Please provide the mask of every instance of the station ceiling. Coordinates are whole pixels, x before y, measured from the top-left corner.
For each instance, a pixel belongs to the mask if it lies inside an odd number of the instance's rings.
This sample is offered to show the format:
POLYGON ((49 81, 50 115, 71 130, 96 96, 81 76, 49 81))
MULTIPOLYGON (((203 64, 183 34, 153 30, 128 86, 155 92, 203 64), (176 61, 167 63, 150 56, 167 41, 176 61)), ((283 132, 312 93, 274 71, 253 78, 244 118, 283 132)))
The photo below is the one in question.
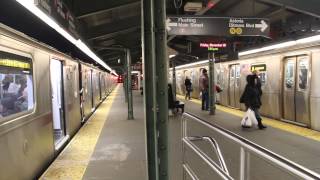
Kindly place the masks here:
MULTIPOLYGON (((183 64, 199 60, 206 57, 206 51, 199 48, 199 43, 205 41, 224 41, 229 44, 228 48, 217 56, 221 59, 235 58, 234 52, 259 45, 312 34, 320 33, 320 0, 310 0, 306 1, 298 0, 166 0, 167 6, 167 15, 200 15, 224 17, 246 17, 267 18, 271 21, 270 38, 256 37, 239 37, 225 38, 210 36, 168 36, 168 46, 178 52, 178 56, 174 57, 176 64, 183 64), (200 2, 203 7, 197 12, 186 12, 183 7, 189 2, 200 2)), ((69 9, 74 15, 79 25, 78 31, 82 39, 110 66, 121 74, 123 63, 117 60, 123 56, 122 51, 109 50, 105 48, 112 47, 120 47, 129 48, 131 51, 133 63, 141 62, 141 0, 89 0, 63 0, 69 9)), ((61 47, 72 54, 79 54, 67 43, 52 32, 54 30, 45 30, 45 24, 40 22, 33 26, 37 20, 26 15, 21 8, 13 5, 16 0, 5 0, 1 2, 0 11, 0 22, 7 24, 23 32, 27 32, 40 40, 53 46, 61 47), (17 8, 15 12, 11 11, 12 8, 17 8), (39 33, 35 33, 38 29, 39 33)))
MULTIPOLYGON (((320 11, 316 8, 320 6, 320 1, 316 0, 300 1, 302 0, 181 0, 167 0, 167 15, 192 15, 196 14, 201 15, 231 17, 253 17, 266 18, 270 19, 271 27, 270 39, 259 37, 251 37, 241 38, 237 37, 231 38, 226 38, 190 36, 184 36, 168 37, 170 41, 168 43, 169 47, 177 51, 179 55, 175 57, 176 64, 182 64, 197 60, 206 57, 206 53, 198 47, 200 42, 205 41, 225 41, 231 44, 228 49, 219 55, 227 58, 233 56, 233 52, 256 45, 278 40, 300 36, 320 31, 320 21, 319 23, 320 11), (199 12, 188 12, 184 11, 184 6, 189 2, 201 2, 204 8, 199 12), (212 7, 208 8, 208 2, 212 7)), ((104 47, 126 47, 131 49, 133 63, 141 61, 141 0, 110 0, 106 1, 96 0, 85 1, 73 0, 64 0, 75 15, 83 27, 82 33, 91 46, 107 63, 116 69, 123 64, 117 61, 123 55, 118 51, 105 50, 104 47)))

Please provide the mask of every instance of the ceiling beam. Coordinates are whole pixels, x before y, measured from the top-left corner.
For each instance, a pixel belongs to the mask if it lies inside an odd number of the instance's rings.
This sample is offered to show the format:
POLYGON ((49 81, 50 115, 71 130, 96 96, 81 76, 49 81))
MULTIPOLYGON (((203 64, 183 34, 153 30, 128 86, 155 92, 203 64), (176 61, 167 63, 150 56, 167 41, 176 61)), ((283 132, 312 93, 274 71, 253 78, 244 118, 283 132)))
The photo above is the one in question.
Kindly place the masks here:
POLYGON ((272 7, 265 10, 256 15, 258 17, 264 18, 269 17, 271 17, 286 10, 284 7, 276 6, 274 7, 272 7))
POLYGON ((96 34, 94 37, 93 35, 88 37, 88 40, 91 40, 103 38, 115 38, 113 37, 117 36, 130 33, 136 31, 140 30, 141 27, 140 26, 136 26, 134 27, 126 28, 113 32, 107 32, 99 34, 100 35, 96 34))
POLYGON ((83 1, 75 1, 77 2, 73 3, 74 7, 74 13, 76 17, 81 18, 82 18, 97 14, 98 13, 102 13, 102 11, 106 11, 119 7, 123 7, 129 4, 140 2, 140 0, 103 0, 89 0, 91 1, 85 0, 81 0, 83 1))
POLYGON ((139 26, 141 21, 141 17, 139 16, 135 16, 127 18, 121 20, 113 21, 115 22, 100 25, 89 29, 87 32, 88 39, 93 39, 102 35, 113 33, 119 31, 126 29, 133 28, 131 27, 139 26))
POLYGON ((77 18, 80 19, 81 19, 92 16, 105 13, 119 9, 132 7, 133 6, 140 6, 140 1, 136 1, 138 2, 132 2, 128 4, 122 4, 118 6, 108 7, 106 9, 96 10, 98 11, 87 12, 86 14, 78 15, 77 18))
POLYGON ((225 13, 230 10, 234 8, 242 2, 244 0, 237 0, 231 3, 220 12, 221 13, 225 13))
POLYGON ((291 10, 297 12, 315 17, 320 18, 320 11, 319 13, 320 1, 318 0, 308 0, 308 2, 301 0, 256 0, 257 2, 267 4, 283 7, 286 9, 291 10))

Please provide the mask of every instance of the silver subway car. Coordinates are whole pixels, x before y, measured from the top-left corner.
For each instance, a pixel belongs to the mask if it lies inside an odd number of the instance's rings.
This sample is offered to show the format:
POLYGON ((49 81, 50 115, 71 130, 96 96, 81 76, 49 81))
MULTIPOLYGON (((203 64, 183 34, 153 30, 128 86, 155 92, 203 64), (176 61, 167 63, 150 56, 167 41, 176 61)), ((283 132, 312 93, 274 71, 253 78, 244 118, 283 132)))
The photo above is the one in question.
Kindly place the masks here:
MULTIPOLYGON (((47 167, 61 149, 76 132, 81 126, 81 96, 80 87, 84 85, 81 81, 79 68, 82 66, 78 61, 74 60, 70 57, 50 47, 36 41, 19 32, 0 24, 0 130, 0 146, 1 150, 0 157, 0 179, 32 179, 38 176, 41 171, 47 167)), ((94 80, 96 81, 94 92, 99 95, 99 91, 107 91, 115 86, 112 81, 108 86, 110 87, 101 87, 98 80, 94 80)), ((95 68, 93 71, 107 75, 109 73, 103 72, 95 68)), ((86 91, 93 92, 90 86, 86 91)), ((93 105, 95 109, 97 104, 93 105)))
MULTIPOLYGON (((238 60, 219 63, 216 63, 216 82, 224 90, 216 97, 222 105, 244 110, 244 108, 239 102, 239 98, 243 91, 246 84, 246 77, 251 71, 255 69, 260 71, 260 77, 262 81, 262 87, 263 91, 261 113, 265 116, 308 127, 316 130, 320 130, 320 113, 319 109, 320 105, 320 82, 317 78, 317 73, 320 69, 320 47, 319 42, 307 45, 296 45, 289 48, 277 49, 249 55, 243 56, 238 60)), ((184 81, 187 75, 192 81, 194 90, 192 94, 194 98, 199 98, 199 78, 202 68, 208 69, 208 61, 194 66, 182 66, 182 68, 177 67, 176 73, 177 91, 178 94, 185 94, 184 81)))

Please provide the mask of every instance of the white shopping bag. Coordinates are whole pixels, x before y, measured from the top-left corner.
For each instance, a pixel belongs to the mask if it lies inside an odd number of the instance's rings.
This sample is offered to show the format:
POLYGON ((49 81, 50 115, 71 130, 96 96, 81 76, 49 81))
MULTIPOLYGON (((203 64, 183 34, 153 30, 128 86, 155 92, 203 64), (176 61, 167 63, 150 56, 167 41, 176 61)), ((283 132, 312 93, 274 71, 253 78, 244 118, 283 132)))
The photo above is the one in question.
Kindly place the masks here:
POLYGON ((258 123, 256 118, 255 115, 254 111, 249 108, 245 114, 245 115, 242 120, 241 122, 241 126, 245 128, 249 128, 253 126, 251 125, 257 125, 258 123))

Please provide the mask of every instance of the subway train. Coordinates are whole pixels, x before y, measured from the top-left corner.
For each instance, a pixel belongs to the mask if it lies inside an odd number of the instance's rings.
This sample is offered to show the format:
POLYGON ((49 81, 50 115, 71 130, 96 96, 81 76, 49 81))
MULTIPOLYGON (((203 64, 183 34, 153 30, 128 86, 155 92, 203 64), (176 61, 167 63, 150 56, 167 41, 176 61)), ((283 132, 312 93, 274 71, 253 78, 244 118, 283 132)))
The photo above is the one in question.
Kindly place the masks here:
MULTIPOLYGON (((296 124, 320 131, 320 81, 317 77, 320 70, 320 41, 315 41, 311 43, 298 43, 292 42, 269 48, 263 48, 268 50, 260 52, 244 54, 237 60, 225 62, 219 62, 215 63, 215 82, 224 90, 217 95, 217 99, 221 105, 244 110, 246 108, 238 102, 246 84, 246 76, 254 70, 259 70, 263 93, 261 112, 264 116, 296 124)), ((200 62, 176 67, 176 88, 177 94, 185 95, 185 90, 184 81, 187 75, 191 79, 193 86, 192 98, 199 98, 199 77, 203 68, 208 69, 208 59, 200 62)), ((172 68, 169 72, 170 81, 172 82, 172 68)), ((295 42, 303 42, 304 40, 295 42)))
POLYGON ((42 171, 52 162, 62 148, 78 130, 84 122, 94 111, 115 86, 116 80, 114 76, 91 65, 81 62, 31 38, 4 25, 0 24, 0 134, 0 179, 32 179, 39 176, 42 171))

